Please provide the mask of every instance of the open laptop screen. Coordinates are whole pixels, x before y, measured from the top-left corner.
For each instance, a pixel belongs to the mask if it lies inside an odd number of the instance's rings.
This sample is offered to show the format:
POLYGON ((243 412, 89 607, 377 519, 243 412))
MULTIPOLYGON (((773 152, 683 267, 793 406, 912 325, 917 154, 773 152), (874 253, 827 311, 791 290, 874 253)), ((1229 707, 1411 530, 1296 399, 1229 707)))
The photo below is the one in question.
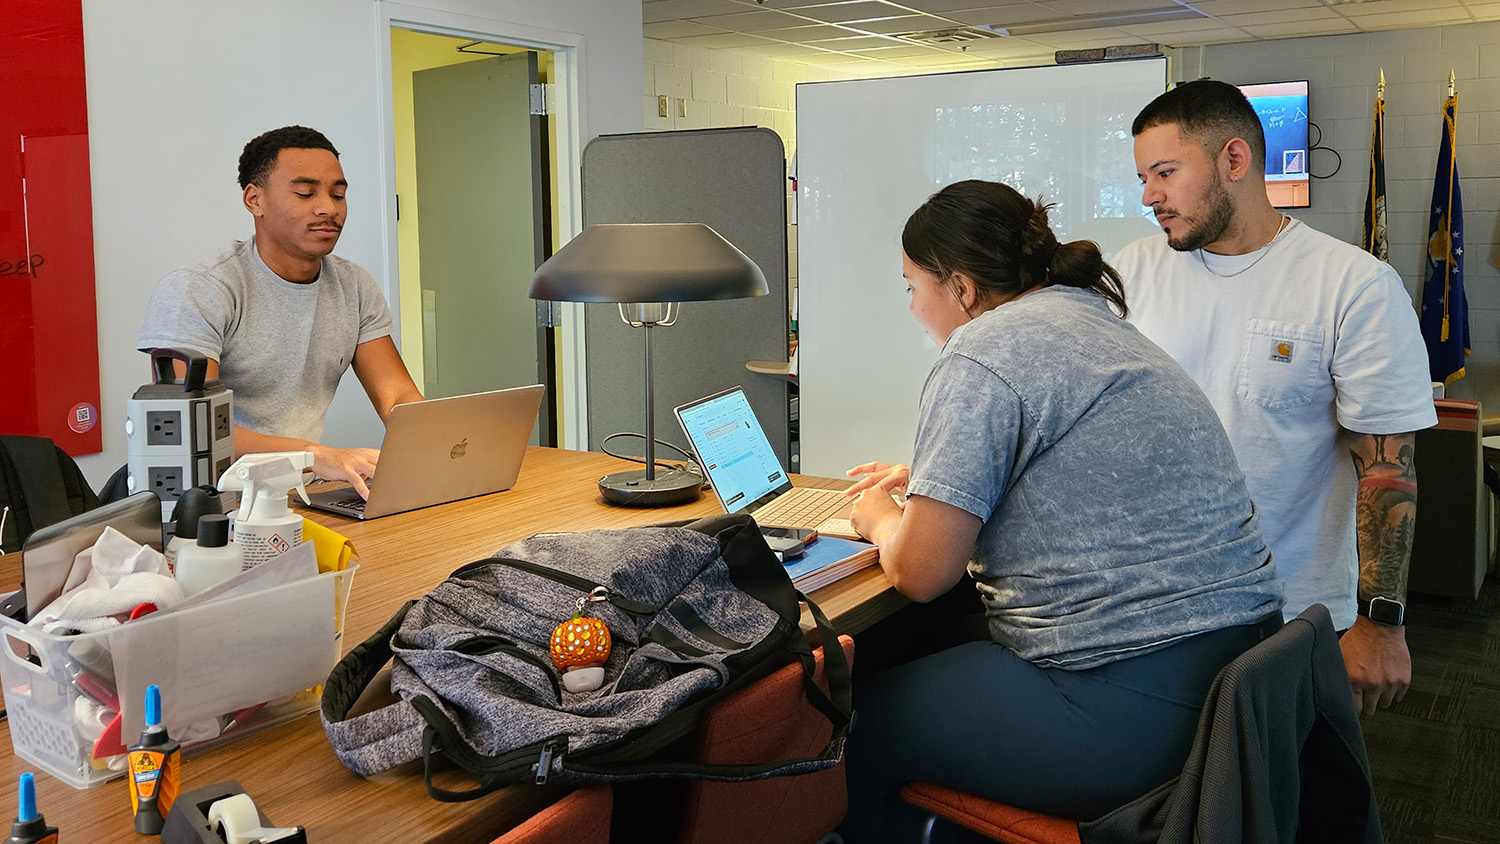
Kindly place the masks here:
POLYGON ((742 389, 736 387, 677 408, 676 413, 687 437, 698 456, 725 510, 732 513, 752 511, 792 487, 742 389))

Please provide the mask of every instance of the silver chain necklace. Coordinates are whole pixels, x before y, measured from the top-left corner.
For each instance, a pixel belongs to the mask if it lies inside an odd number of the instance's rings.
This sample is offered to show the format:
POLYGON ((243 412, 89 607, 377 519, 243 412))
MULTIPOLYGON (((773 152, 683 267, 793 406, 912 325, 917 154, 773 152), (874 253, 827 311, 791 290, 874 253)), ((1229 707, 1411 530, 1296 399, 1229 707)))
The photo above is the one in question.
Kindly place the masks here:
POLYGON ((1215 270, 1208 264, 1201 248, 1195 250, 1204 268, 1214 275, 1221 278, 1231 278, 1244 273, 1255 267, 1269 252, 1272 246, 1287 232, 1296 226, 1299 221, 1293 219, 1285 214, 1281 214, 1282 220, 1275 235, 1259 250, 1260 254, 1248 265, 1238 270, 1228 273, 1221 273, 1215 270))

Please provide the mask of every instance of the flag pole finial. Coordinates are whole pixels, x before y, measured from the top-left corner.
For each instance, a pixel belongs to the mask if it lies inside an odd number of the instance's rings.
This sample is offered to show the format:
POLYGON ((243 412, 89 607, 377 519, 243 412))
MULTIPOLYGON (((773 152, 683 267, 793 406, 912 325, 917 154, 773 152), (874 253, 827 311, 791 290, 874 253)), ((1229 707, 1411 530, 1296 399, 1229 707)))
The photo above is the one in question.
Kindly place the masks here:
POLYGON ((1450 67, 1450 74, 1448 82, 1448 95, 1450 98, 1455 96, 1455 77, 1454 72, 1450 67))
POLYGON ((1383 99, 1386 82, 1384 77, 1383 68, 1379 69, 1379 76, 1378 80, 1377 93, 1378 98, 1383 99))

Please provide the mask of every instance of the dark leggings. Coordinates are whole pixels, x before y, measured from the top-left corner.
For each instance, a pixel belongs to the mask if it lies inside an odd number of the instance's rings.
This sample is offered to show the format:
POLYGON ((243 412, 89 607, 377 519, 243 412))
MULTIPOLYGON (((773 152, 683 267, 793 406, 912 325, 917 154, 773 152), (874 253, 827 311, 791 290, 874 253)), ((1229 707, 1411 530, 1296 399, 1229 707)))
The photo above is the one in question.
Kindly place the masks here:
POLYGON ((918 840, 922 814, 901 802, 898 789, 908 781, 928 781, 1015 806, 1082 820, 1093 819, 1178 775, 1192 743, 1201 705, 1217 671, 1277 627, 1280 615, 1259 625, 1244 625, 1201 634, 1147 654, 1079 671, 1038 667, 991 641, 969 642, 855 682, 857 720, 846 750, 850 810, 840 830, 849 844, 918 840))

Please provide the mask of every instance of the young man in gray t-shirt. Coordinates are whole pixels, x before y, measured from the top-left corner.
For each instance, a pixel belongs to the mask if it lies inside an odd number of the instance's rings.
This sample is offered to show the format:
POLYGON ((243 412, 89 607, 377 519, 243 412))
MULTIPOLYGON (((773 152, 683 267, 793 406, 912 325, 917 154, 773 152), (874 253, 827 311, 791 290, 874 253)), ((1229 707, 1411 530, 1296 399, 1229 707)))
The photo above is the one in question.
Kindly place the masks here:
POLYGON ((170 348, 209 358, 208 374, 235 392, 235 453, 308 450, 314 454, 314 471, 323 478, 349 481, 362 496, 369 497, 366 479, 374 475, 379 449, 329 447, 320 444, 324 415, 345 370, 352 366, 383 422, 395 405, 423 399, 391 340, 392 316, 375 279, 357 265, 331 255, 345 222, 347 184, 335 149, 319 131, 291 125, 264 134, 246 144, 238 165, 244 205, 254 219, 254 238, 234 243, 209 258, 164 276, 153 293, 138 341, 140 351, 170 348))

